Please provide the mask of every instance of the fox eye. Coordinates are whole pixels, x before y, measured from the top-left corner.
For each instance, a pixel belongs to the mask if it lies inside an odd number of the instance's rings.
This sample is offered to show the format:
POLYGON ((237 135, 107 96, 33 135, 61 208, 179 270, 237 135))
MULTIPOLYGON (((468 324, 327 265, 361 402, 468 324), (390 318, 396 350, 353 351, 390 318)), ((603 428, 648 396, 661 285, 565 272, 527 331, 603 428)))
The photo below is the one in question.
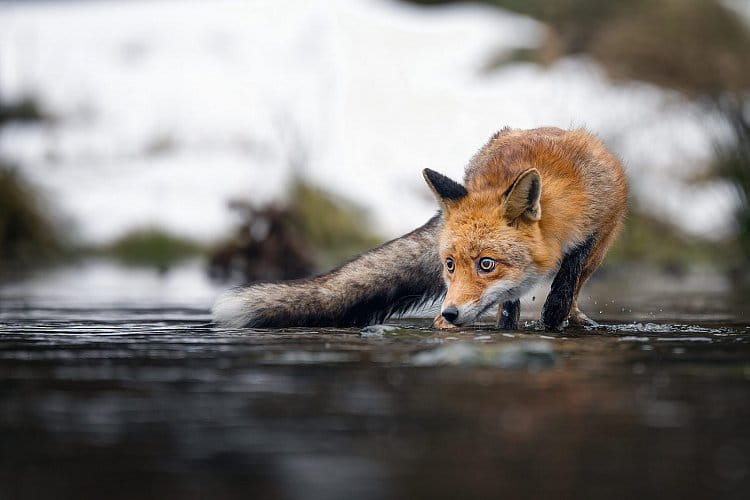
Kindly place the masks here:
POLYGON ((485 258, 481 258, 479 261, 479 269, 484 272, 488 272, 492 271, 495 267, 496 265, 496 261, 490 258, 486 257, 485 258))
POLYGON ((447 269, 449 273, 453 273, 455 266, 454 262, 452 258, 447 258, 445 262, 446 269, 447 269))

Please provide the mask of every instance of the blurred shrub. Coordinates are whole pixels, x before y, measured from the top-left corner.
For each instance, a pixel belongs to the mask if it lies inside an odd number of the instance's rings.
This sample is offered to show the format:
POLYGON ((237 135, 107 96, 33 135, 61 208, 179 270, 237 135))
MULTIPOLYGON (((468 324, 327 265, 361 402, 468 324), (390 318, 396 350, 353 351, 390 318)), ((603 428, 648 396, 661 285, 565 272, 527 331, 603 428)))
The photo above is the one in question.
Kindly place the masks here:
POLYGON ((160 156, 171 152, 175 150, 177 146, 177 142, 174 136, 166 133, 162 133, 155 136, 149 141, 145 148, 145 154, 148 156, 160 156))
POLYGON ((300 278, 310 275, 315 269, 315 263, 312 246, 298 231, 294 213, 287 207, 275 203, 256 208, 248 203, 234 201, 229 207, 239 212, 242 220, 233 237, 216 248, 211 255, 209 269, 210 275, 215 279, 245 282, 284 280, 300 278))
MULTIPOLYGON (((60 222, 53 219, 38 190, 26 180, 14 166, 0 159, 0 277, 5 278, 33 267, 49 263, 67 253, 67 246, 58 227, 60 222)), ((11 122, 31 122, 44 120, 50 118, 42 109, 37 100, 31 97, 27 97, 15 102, 10 102, 0 99, 0 129, 11 122)))
POLYGON ((210 272, 214 278, 240 280, 246 282, 301 278, 340 263, 344 260, 383 241, 369 231, 370 225, 362 209, 350 202, 298 179, 292 183, 286 204, 274 203, 257 208, 246 202, 232 202, 230 207, 241 212, 242 221, 233 238, 221 245, 211 254, 210 272))
POLYGON ((24 179, 17 170, 8 165, 0 163, 0 275, 7 276, 11 270, 25 269, 60 256, 64 253, 65 246, 56 226, 43 203, 37 190, 24 179))
POLYGON ((711 172, 722 178, 730 180, 735 192, 737 203, 735 214, 738 245, 744 258, 742 263, 746 268, 750 264, 747 260, 750 256, 750 123, 741 110, 735 110, 735 114, 726 113, 732 120, 732 128, 736 137, 735 141, 723 146, 718 146, 711 172))
POLYGON ((734 250, 732 246, 699 239, 683 233, 671 224, 635 208, 628 214, 625 225, 619 238, 608 253, 603 266, 605 270, 636 262, 672 275, 683 275, 696 266, 722 266, 726 271, 730 265, 728 258, 734 250))
POLYGON ((740 92, 750 87, 750 73, 746 67, 750 62, 750 32, 741 18, 717 0, 653 0, 640 3, 638 9, 627 9, 608 19, 591 36, 590 45, 584 49, 604 66, 610 76, 617 79, 631 79, 644 80, 661 86, 675 89, 693 97, 718 99, 729 93, 740 92))
POLYGON ((113 258, 127 265, 155 268, 164 272, 174 265, 186 259, 203 253, 203 248, 196 243, 157 228, 144 228, 131 231, 120 237, 108 245, 100 249, 96 253, 113 258))
POLYGON ((348 200, 334 195, 322 189, 310 185, 297 178, 293 183, 290 191, 289 206, 293 216, 293 221, 298 231, 310 244, 316 252, 318 266, 325 268, 335 265, 365 250, 382 243, 382 239, 371 232, 372 225, 363 209, 348 200))
POLYGON ((49 119, 50 117, 42 108, 37 99, 27 96, 14 103, 8 103, 0 100, 0 126, 5 123, 16 121, 21 121, 25 122, 34 121, 40 121, 49 119))
MULTIPOLYGON (((717 95, 750 88, 750 74, 747 70, 750 55, 750 32, 740 17, 718 0, 616 0, 612 1, 590 0, 479 0, 484 3, 533 17, 547 24, 547 34, 536 55, 536 62, 547 64, 562 56, 581 54, 589 55, 602 64, 613 78, 645 80, 655 84, 680 90, 693 95, 717 95)), ((433 4, 457 3, 450 0, 410 0, 414 3, 433 4)))

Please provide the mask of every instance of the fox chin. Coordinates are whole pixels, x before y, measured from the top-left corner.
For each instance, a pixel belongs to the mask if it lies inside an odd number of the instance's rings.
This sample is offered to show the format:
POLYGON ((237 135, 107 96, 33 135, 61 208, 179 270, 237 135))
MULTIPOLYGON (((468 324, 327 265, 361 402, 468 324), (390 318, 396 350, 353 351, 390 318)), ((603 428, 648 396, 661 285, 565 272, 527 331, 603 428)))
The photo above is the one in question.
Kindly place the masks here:
POLYGON ((494 134, 470 161, 462 184, 432 170, 424 169, 422 174, 440 206, 439 212, 420 228, 369 251, 330 272, 306 280, 272 283, 260 283, 228 292, 217 301, 213 311, 216 322, 225 326, 266 328, 296 326, 365 326, 442 298, 441 310, 433 326, 447 328, 469 325, 497 305, 498 326, 503 329, 518 329, 521 297, 546 276, 555 276, 544 305, 540 324, 547 330, 560 330, 569 324, 596 325, 577 307, 581 287, 598 267, 619 233, 627 209, 628 187, 622 164, 596 137, 584 130, 564 130, 550 127, 525 130, 505 128, 494 134))

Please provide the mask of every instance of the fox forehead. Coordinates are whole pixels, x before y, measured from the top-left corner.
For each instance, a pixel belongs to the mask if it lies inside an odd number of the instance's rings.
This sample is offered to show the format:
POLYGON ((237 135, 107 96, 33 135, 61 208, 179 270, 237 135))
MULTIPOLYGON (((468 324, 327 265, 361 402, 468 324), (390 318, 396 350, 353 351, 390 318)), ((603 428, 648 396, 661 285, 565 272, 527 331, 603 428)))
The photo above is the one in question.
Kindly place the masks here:
POLYGON ((496 190, 471 193, 450 208, 445 215, 443 227, 439 237, 439 252, 443 258, 449 256, 461 260, 471 260, 483 256, 490 256, 509 266, 522 265, 528 261, 530 252, 525 238, 517 228, 509 225, 503 214, 501 197, 496 190))
POLYGON ((503 220, 499 219, 494 221, 487 221, 483 224, 476 222, 469 225, 461 225, 457 227, 451 224, 446 225, 440 236, 439 252, 443 258, 450 256, 459 260, 472 260, 482 256, 492 257, 509 266, 520 265, 529 259, 529 250, 516 233, 516 229, 507 225, 503 220))

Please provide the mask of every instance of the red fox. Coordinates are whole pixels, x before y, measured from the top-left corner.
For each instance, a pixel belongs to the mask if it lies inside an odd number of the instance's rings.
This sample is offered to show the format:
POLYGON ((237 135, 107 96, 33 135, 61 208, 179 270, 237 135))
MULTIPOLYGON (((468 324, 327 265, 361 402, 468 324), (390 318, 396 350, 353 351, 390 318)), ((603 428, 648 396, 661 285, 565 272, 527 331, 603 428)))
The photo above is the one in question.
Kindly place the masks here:
POLYGON ((566 324, 595 325, 578 307, 578 297, 582 286, 598 266, 621 228, 627 205, 628 187, 622 165, 597 138, 583 130, 568 131, 556 128, 521 130, 505 128, 493 135, 469 162, 463 185, 427 168, 422 172, 442 210, 422 227, 363 254, 333 271, 307 280, 258 284, 226 293, 214 306, 214 317, 219 324, 235 327, 331 326, 360 326, 377 322, 444 296, 441 310, 433 324, 441 329, 471 324, 494 306, 499 306, 498 327, 505 329, 518 329, 521 296, 542 279, 555 276, 543 309, 541 323, 548 330, 561 330, 566 324))

